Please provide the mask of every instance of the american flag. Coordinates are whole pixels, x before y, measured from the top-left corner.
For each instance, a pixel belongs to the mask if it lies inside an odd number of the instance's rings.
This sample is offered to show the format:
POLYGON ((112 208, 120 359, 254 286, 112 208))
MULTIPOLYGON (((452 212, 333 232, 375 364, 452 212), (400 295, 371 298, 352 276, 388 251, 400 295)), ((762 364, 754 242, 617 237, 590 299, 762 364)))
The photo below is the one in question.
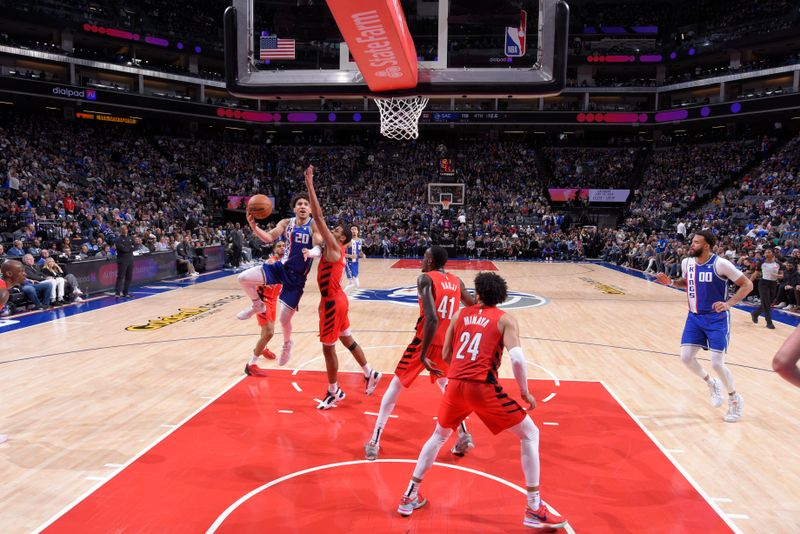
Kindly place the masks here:
POLYGON ((295 60, 295 39, 282 39, 275 36, 261 36, 260 41, 260 49, 259 58, 262 60, 295 60))

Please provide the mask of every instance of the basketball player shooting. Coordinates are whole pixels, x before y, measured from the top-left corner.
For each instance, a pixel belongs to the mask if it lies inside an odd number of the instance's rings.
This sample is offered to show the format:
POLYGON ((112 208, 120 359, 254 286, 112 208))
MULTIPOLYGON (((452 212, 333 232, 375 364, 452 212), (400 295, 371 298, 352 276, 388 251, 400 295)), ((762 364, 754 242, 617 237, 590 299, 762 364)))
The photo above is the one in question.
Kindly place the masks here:
POLYGON ((475 277, 476 304, 459 311, 453 317, 447 330, 442 351, 443 358, 450 366, 447 375, 449 381, 438 411, 435 431, 423 447, 409 485, 399 504, 398 513, 406 517, 428 502, 418 491, 425 475, 432 466, 441 448, 453 432, 467 416, 474 412, 495 435, 507 429, 520 439, 522 466, 527 488, 527 502, 523 525, 534 528, 559 528, 567 524, 565 520, 552 512, 540 497, 539 431, 526 411, 534 410, 536 402, 528 388, 526 362, 520 345, 518 322, 511 316, 496 307, 507 299, 507 285, 503 278, 493 273, 482 272, 475 277), (504 347, 509 347, 513 373, 527 408, 523 407, 505 393, 499 383, 498 374, 504 347))
POLYGON ((683 259, 680 279, 674 281, 662 273, 657 274, 656 281, 661 284, 686 289, 689 310, 681 340, 681 360, 692 372, 705 381, 708 387, 712 406, 718 407, 723 404, 722 385, 728 393, 728 411, 724 418, 725 422, 736 422, 741 419, 744 405, 743 397, 736 391, 733 377, 724 360, 730 337, 730 309, 744 299, 753 289, 752 281, 742 273, 728 260, 711 253, 717 238, 709 231, 703 230, 695 233, 691 241, 688 258, 683 259), (696 359, 699 349, 710 350, 712 366, 720 378, 712 378, 696 359), (735 283, 739 288, 732 297, 728 298, 727 281, 735 283))
POLYGON ((264 313, 267 309, 258 294, 258 286, 282 284, 279 296, 281 307, 279 315, 284 341, 278 363, 283 367, 291 357, 293 342, 291 338, 293 316, 299 308, 299 303, 304 291, 304 287, 315 256, 319 256, 321 250, 318 245, 322 239, 311 216, 308 195, 300 192, 292 200, 291 204, 295 217, 282 219, 271 231, 265 231, 257 226, 254 216, 248 212, 247 219, 253 233, 263 242, 270 244, 282 236, 287 245, 281 261, 251 268, 244 271, 238 276, 238 281, 242 289, 252 302, 252 306, 238 313, 236 317, 240 320, 248 319, 257 313, 264 313), (315 245, 310 254, 304 254, 302 249, 312 244, 315 245))
MULTIPOLYGON (((265 312, 255 314, 260 328, 260 336, 253 350, 253 354, 245 369, 245 373, 250 376, 263 377, 267 376, 264 370, 258 367, 257 360, 261 356, 274 361, 276 355, 266 347, 274 334, 274 327, 277 311, 279 294, 282 288, 282 283, 268 286, 260 286, 257 291, 266 308, 265 312)), ((280 260, 285 251, 285 243, 281 241, 276 241, 267 263, 272 264, 280 260)))
MULTIPOLYGON (((445 248, 434 246, 425 251, 422 263, 422 273, 417 279, 418 298, 420 309, 420 316, 416 324, 416 334, 397 365, 394 376, 382 399, 380 410, 371 438, 365 445, 365 459, 370 460, 377 460, 379 453, 381 437, 403 387, 409 387, 424 369, 429 370, 431 382, 436 381, 441 390, 445 392, 447 366, 442 358, 443 342, 453 313, 459 309, 462 301, 468 306, 474 305, 474 301, 460 278, 444 270, 448 257, 445 248)), ((475 446, 463 420, 459 426, 459 439, 450 452, 461 457, 475 446)))
MULTIPOLYGON (((327 226, 314 186, 314 166, 309 166, 305 172, 305 181, 309 196, 312 214, 324 242, 324 247, 317 273, 317 279, 321 296, 319 307, 319 326, 329 385, 326 396, 316 408, 325 410, 332 408, 347 396, 338 385, 338 359, 335 349, 337 337, 351 353, 361 367, 364 375, 366 394, 371 395, 377 386, 382 374, 371 369, 361 348, 352 336, 348 314, 349 306, 348 299, 341 286, 341 281, 346 259, 345 248, 352 238, 349 227, 339 224, 332 232, 327 226)), ((312 252, 304 248, 304 256, 312 252)))

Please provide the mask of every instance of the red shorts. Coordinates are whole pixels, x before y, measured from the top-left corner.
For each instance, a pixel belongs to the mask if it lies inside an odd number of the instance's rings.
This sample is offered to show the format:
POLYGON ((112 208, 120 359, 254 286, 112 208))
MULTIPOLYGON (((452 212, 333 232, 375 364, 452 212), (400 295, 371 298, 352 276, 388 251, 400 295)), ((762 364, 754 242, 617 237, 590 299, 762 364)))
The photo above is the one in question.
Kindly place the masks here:
POLYGON ((450 379, 441 402, 437 416, 439 425, 445 428, 455 429, 467 416, 474 412, 493 433, 497 434, 522 422, 528 413, 514 400, 505 393, 500 385, 454 379, 450 379))
POLYGON ((272 286, 264 286, 259 289, 259 294, 262 298, 262 301, 265 305, 266 309, 264 313, 258 313, 256 315, 259 326, 263 326, 269 323, 274 323, 276 319, 276 315, 278 304, 278 296, 281 290, 281 284, 277 284, 272 286))
POLYGON ((259 326, 263 326, 269 323, 274 323, 276 319, 276 312, 278 304, 277 299, 265 299, 264 303, 266 307, 266 311, 263 313, 257 313, 256 315, 259 326))
MULTIPOLYGON (((402 386, 409 387, 420 373, 426 370, 420 359, 421 338, 415 337, 411 344, 407 347, 402 357, 395 370, 395 374, 400 380, 402 386)), ((435 366, 446 374, 449 368, 442 358, 442 346, 438 346, 430 345, 428 352, 428 358, 435 366)), ((430 379, 431 383, 435 382, 437 377, 430 375, 430 379)))
POLYGON ((347 331, 350 327, 348 315, 349 307, 349 301, 345 293, 339 293, 332 299, 321 299, 319 307, 320 326, 319 326, 321 343, 328 345, 333 345, 343 332, 347 331))

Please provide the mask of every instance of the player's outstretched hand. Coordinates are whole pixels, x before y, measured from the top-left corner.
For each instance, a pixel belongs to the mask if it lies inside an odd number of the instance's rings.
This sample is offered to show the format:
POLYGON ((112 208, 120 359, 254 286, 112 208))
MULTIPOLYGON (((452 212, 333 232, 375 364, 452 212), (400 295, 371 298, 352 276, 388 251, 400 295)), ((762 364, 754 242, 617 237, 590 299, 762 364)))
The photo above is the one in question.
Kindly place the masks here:
POLYGON ((431 374, 436 377, 443 377, 445 373, 440 369, 438 369, 432 361, 425 357, 421 358, 422 363, 425 367, 431 374))
POLYGON ((718 312, 722 312, 726 311, 730 309, 730 306, 726 303, 728 302, 718 301, 713 304, 713 307, 714 311, 718 312))
POLYGON ((256 224, 255 219, 255 218, 252 214, 248 212, 246 215, 247 220, 250 226, 252 227, 256 224))
POLYGON ((655 278, 655 280, 657 283, 669 286, 673 284, 673 283, 672 279, 668 277, 665 273, 658 273, 655 278))
POLYGON ((306 185, 309 186, 313 186, 314 167, 313 165, 309 165, 305 171, 304 176, 306 185))
POLYGON ((537 404, 535 399, 530 392, 528 392, 522 395, 523 399, 528 405, 529 406, 525 409, 528 411, 534 410, 537 404))

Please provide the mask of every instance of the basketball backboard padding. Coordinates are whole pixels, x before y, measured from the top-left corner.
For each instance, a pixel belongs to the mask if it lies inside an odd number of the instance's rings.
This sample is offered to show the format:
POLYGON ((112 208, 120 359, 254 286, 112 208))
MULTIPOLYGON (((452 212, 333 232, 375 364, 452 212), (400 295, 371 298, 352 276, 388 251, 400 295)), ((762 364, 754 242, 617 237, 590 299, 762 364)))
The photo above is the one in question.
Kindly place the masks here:
POLYGON ((253 63, 253 0, 233 0, 233 5, 225 10, 224 21, 226 83, 228 91, 237 96, 246 98, 368 96, 374 97, 420 95, 433 97, 470 95, 488 97, 505 97, 510 95, 539 96, 558 94, 565 86, 569 15, 569 6, 562 0, 540 0, 539 8, 537 56, 535 65, 529 68, 428 68, 425 61, 420 63, 418 84, 415 88, 387 93, 371 92, 358 69, 283 70, 259 70, 253 63))

